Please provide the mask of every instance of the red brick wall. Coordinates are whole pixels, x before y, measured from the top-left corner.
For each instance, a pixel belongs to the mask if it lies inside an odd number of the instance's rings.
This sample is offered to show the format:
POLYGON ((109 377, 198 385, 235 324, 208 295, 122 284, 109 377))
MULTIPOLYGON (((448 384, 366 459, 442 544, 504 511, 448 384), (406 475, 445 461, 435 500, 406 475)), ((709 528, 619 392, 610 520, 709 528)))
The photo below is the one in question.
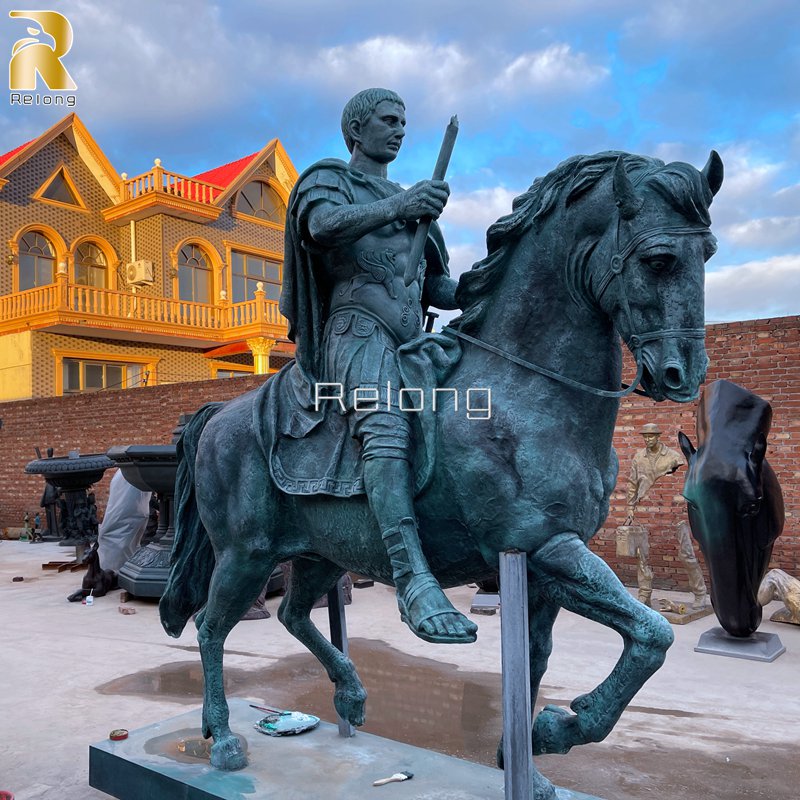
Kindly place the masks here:
MULTIPOLYGON (((786 525, 774 548, 772 565, 800 577, 800 316, 712 325, 707 328, 706 346, 710 362, 707 382, 723 378, 739 383, 771 403, 773 410, 773 422, 768 442, 767 459, 775 471, 782 486, 786 508, 786 525)), ((657 422, 663 431, 661 442, 680 453, 676 434, 682 429, 696 446, 695 419, 697 404, 656 403, 646 398, 634 396, 622 401, 614 441, 620 460, 620 473, 607 524, 594 539, 593 546, 627 584, 636 584, 636 559, 616 557, 615 528, 623 522, 626 510, 626 482, 633 454, 644 445, 639 429, 646 422, 657 422)), ((636 521, 649 529, 655 587, 688 590, 684 571, 678 557, 673 529, 674 523, 685 517, 685 504, 681 495, 686 470, 684 466, 673 474, 660 479, 637 509, 636 521)), ((629 358, 624 374, 631 376, 635 372, 629 358)))
MULTIPOLYGON (((36 510, 43 486, 41 477, 24 475, 24 465, 36 456, 32 448, 53 446, 59 456, 76 447, 83 453, 103 452, 113 445, 169 443, 180 413, 191 412, 207 401, 228 399, 258 386, 263 379, 255 375, 227 380, 196 382, 0 404, 0 526, 21 526, 25 509, 36 510)), ((772 403, 774 416, 767 457, 782 485, 788 514, 783 536, 777 541, 772 565, 800 576, 800 337, 798 316, 708 326, 707 345, 710 361, 708 381, 723 377, 740 383, 772 403)), ((658 422, 664 432, 661 441, 678 451, 677 432, 682 429, 694 442, 696 404, 657 403, 635 396, 622 402, 614 441, 620 457, 620 479, 612 500, 609 519, 594 541, 594 546, 626 583, 635 583, 635 560, 616 557, 614 530, 625 519, 626 479, 633 453, 644 445, 638 431, 645 422, 658 422)), ((674 474, 661 479, 638 509, 636 520, 649 528, 656 587, 686 589, 686 581, 677 554, 672 527, 686 512, 681 496, 685 468, 674 474)), ((99 509, 105 508, 108 477, 97 488, 99 509)), ((629 362, 625 373, 630 376, 634 371, 629 362)))
MULTIPOLYGON (((172 384, 133 389, 2 403, 0 409, 0 526, 21 527, 26 508, 33 515, 39 504, 44 486, 42 477, 24 474, 24 466, 36 457, 33 446, 38 446, 44 456, 47 447, 54 447, 56 457, 66 455, 70 449, 78 449, 82 454, 103 453, 112 446, 131 444, 169 444, 180 414, 194 411, 206 402, 230 399, 258 386, 264 381, 263 376, 248 375, 236 378, 172 384)), ((105 509, 110 473, 95 487, 99 511, 105 509)))

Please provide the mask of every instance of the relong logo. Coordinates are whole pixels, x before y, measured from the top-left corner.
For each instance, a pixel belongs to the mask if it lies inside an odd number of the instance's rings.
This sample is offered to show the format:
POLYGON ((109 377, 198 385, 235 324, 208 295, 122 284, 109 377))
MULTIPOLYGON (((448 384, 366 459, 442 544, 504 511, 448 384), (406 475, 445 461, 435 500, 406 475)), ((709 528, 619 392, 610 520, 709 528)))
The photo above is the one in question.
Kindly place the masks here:
POLYGON ((60 60, 70 51, 73 40, 73 32, 69 21, 62 14, 48 10, 11 10, 8 15, 13 18, 22 18, 34 23, 39 27, 28 26, 27 30, 29 37, 20 39, 14 43, 9 64, 9 88, 13 91, 34 91, 37 87, 37 80, 40 76, 51 91, 73 91, 78 87, 60 60))

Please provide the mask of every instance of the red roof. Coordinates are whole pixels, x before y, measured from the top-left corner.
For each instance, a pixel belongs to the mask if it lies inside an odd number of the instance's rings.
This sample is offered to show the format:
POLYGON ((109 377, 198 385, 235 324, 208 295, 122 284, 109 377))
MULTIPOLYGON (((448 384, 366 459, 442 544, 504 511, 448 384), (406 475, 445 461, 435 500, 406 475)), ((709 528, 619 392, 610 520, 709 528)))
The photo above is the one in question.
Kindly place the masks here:
POLYGON ((35 137, 35 138, 15 148, 0 156, 0 166, 6 162, 34 141, 40 137, 35 137))
POLYGON ((232 162, 217 167, 202 173, 193 176, 193 179, 226 187, 230 185, 250 164, 258 152, 256 152, 232 162))

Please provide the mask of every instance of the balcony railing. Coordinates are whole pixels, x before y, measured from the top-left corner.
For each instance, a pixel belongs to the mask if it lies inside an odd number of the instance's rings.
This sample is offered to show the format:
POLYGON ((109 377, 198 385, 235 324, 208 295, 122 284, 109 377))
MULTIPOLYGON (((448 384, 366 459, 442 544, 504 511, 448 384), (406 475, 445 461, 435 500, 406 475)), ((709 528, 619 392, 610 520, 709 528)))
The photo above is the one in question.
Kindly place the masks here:
POLYGON ((0 329, 23 320, 32 327, 41 327, 53 324, 80 324, 97 327, 113 327, 113 322, 125 323, 127 329, 132 321, 141 324, 143 330, 158 328, 174 333, 220 340, 233 338, 225 332, 248 327, 252 330, 261 326, 286 330, 287 322, 279 311, 277 301, 266 299, 263 290, 257 290, 255 298, 241 303, 213 305, 67 283, 64 281, 0 297, 0 329))
POLYGON ((122 202, 129 201, 150 193, 158 192, 201 203, 211 204, 222 191, 222 187, 201 181, 166 170, 160 166, 159 159, 150 171, 129 179, 124 179, 122 185, 122 202))

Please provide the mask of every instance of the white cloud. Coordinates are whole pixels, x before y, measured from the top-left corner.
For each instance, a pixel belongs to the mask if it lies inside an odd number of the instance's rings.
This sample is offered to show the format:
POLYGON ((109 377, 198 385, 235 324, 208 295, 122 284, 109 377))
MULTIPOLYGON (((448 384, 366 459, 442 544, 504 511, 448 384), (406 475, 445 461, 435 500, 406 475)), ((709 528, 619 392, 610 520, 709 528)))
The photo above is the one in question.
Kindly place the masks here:
POLYGON ((324 49, 318 52, 313 69, 321 68, 327 80, 351 82, 355 77, 362 85, 379 85, 396 82, 411 75, 425 77, 427 86, 435 86, 441 82, 459 82, 468 64, 468 59, 456 45, 435 45, 427 42, 406 40, 396 37, 376 37, 355 44, 324 49))
POLYGON ((730 225, 722 229, 722 235, 730 240, 733 244, 751 247, 766 247, 772 249, 786 249, 796 246, 800 247, 800 216, 784 217, 768 217, 750 220, 741 223, 730 225))
POLYGON ((511 212, 513 199, 525 190, 514 191, 501 187, 481 188, 464 194, 452 195, 446 207, 443 217, 443 224, 461 226, 483 232, 499 218, 511 212))
POLYGON ((556 43, 540 50, 521 53, 501 52, 485 47, 466 48, 461 42, 438 44, 426 40, 387 36, 380 36, 345 45, 321 49, 311 56, 305 48, 287 46, 282 60, 290 74, 352 91, 369 85, 391 86, 404 94, 414 95, 416 87, 425 87, 421 93, 428 105, 447 103, 469 104, 491 96, 491 92, 502 91, 506 98, 526 92, 575 91, 589 88, 610 73, 606 67, 592 64, 585 53, 573 51, 567 43, 556 43))
MULTIPOLYGON (((783 164, 757 154, 757 143, 736 143, 718 148, 724 165, 724 182, 714 201, 712 215, 715 225, 721 229, 750 223, 755 218, 771 216, 770 211, 773 201, 774 193, 773 184, 784 168, 783 164)), ((744 235, 744 230, 738 235, 744 235)))
POLYGON ((733 266, 725 266, 706 275, 706 318, 718 320, 736 320, 800 314, 800 254, 778 256, 733 266))
POLYGON ((470 243, 451 246, 447 246, 450 257, 450 269, 451 277, 457 279, 461 274, 470 270, 474 264, 486 256, 486 250, 485 246, 479 246, 478 243, 470 243))
POLYGON ((609 73, 609 69, 603 66, 589 63, 587 55, 581 52, 575 53, 567 43, 555 43, 541 50, 529 52, 520 55, 504 68, 494 83, 497 88, 515 93, 525 89, 531 89, 535 91, 567 91, 588 88, 605 78, 609 73))
POLYGON ((121 123, 131 120, 156 122, 161 130, 173 121, 182 121, 211 107, 218 112, 240 101, 249 87, 240 75, 242 52, 257 60, 264 47, 247 40, 248 34, 224 29, 215 6, 200 3, 192 14, 167 3, 160 7, 145 5, 140 14, 130 14, 128 6, 111 4, 107 7, 85 0, 79 0, 68 14, 74 29, 80 33, 70 54, 70 66, 78 86, 78 109, 81 114, 102 116, 121 123))

